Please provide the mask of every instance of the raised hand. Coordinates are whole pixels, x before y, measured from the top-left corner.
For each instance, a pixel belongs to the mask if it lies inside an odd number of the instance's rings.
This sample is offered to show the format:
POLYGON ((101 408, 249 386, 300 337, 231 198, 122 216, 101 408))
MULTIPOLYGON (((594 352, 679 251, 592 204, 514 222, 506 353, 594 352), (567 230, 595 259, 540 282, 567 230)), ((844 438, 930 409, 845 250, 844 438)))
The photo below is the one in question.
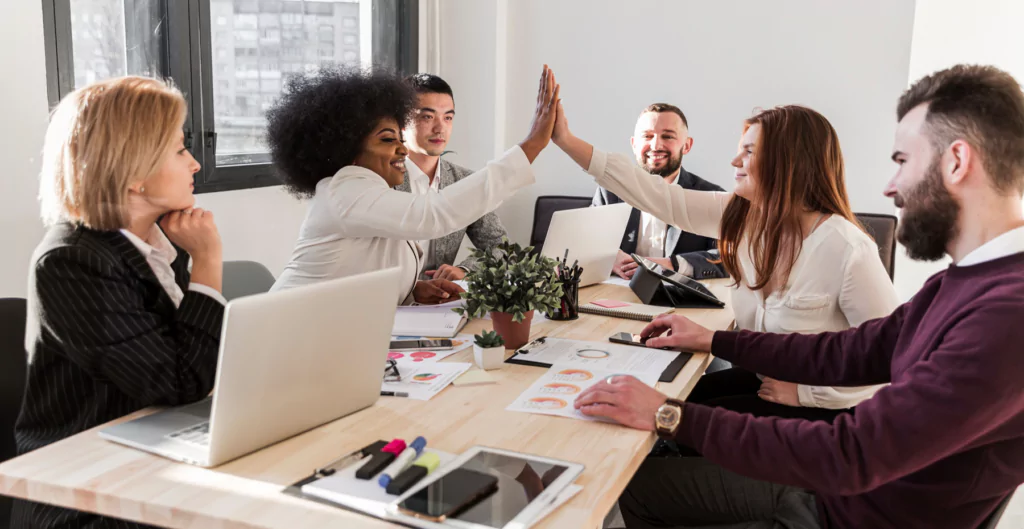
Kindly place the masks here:
POLYGON ((520 146, 531 163, 547 145, 550 142, 557 115, 560 87, 556 84, 554 75, 547 65, 544 65, 538 90, 537 103, 530 131, 520 146))

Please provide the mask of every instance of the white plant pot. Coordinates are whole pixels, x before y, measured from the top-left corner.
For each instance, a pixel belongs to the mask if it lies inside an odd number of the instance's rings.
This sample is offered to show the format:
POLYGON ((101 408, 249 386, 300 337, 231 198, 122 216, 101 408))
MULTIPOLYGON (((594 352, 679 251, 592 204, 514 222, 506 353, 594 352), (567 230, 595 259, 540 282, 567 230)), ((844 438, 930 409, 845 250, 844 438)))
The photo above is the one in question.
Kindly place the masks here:
POLYGON ((474 360, 476 365, 482 369, 487 370, 500 369, 504 363, 505 351, 504 346, 499 346, 487 348, 483 348, 478 345, 474 344, 474 360))

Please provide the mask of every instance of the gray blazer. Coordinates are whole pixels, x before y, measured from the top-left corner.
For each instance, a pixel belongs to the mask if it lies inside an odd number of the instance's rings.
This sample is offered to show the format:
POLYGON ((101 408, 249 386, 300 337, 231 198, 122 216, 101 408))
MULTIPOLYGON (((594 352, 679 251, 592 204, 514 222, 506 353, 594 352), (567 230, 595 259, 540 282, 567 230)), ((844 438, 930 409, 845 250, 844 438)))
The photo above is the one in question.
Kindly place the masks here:
MULTIPOLYGON (((444 264, 453 265, 462 243, 464 236, 467 235, 474 246, 479 249, 490 251, 498 245, 507 234, 497 215, 491 211, 464 229, 453 232, 445 236, 432 241, 433 250, 432 257, 424 257, 427 261, 424 270, 433 270, 444 264)), ((442 158, 439 163, 438 174, 439 181, 438 188, 442 189, 471 175, 473 171, 450 162, 442 158)), ((411 193, 408 171, 406 171, 404 182, 394 189, 411 193)), ((475 259, 468 258, 457 266, 471 270, 475 265, 475 259)))

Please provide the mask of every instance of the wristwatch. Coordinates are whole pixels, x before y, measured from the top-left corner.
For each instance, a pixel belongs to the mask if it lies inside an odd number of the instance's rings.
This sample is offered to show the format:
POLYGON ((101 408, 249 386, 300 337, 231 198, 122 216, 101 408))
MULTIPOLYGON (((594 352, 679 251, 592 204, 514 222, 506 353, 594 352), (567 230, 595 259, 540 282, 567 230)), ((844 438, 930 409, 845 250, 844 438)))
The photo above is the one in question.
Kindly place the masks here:
POLYGON ((656 432, 661 439, 673 439, 681 422, 683 411, 683 402, 672 399, 667 399, 658 409, 656 413, 655 420, 656 432))

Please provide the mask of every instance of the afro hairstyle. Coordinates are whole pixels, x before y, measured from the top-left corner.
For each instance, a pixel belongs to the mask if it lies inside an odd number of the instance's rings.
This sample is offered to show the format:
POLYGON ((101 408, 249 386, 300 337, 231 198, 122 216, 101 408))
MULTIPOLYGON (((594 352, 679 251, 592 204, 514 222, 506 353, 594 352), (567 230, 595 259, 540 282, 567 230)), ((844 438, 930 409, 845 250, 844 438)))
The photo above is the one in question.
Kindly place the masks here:
POLYGON ((332 176, 344 167, 352 164, 362 149, 365 140, 382 119, 393 118, 401 127, 406 124, 417 103, 416 92, 399 77, 389 71, 356 69, 351 67, 325 66, 314 74, 295 77, 289 80, 282 96, 267 113, 267 141, 272 159, 280 178, 289 192, 301 198, 312 197, 320 180, 332 176))

